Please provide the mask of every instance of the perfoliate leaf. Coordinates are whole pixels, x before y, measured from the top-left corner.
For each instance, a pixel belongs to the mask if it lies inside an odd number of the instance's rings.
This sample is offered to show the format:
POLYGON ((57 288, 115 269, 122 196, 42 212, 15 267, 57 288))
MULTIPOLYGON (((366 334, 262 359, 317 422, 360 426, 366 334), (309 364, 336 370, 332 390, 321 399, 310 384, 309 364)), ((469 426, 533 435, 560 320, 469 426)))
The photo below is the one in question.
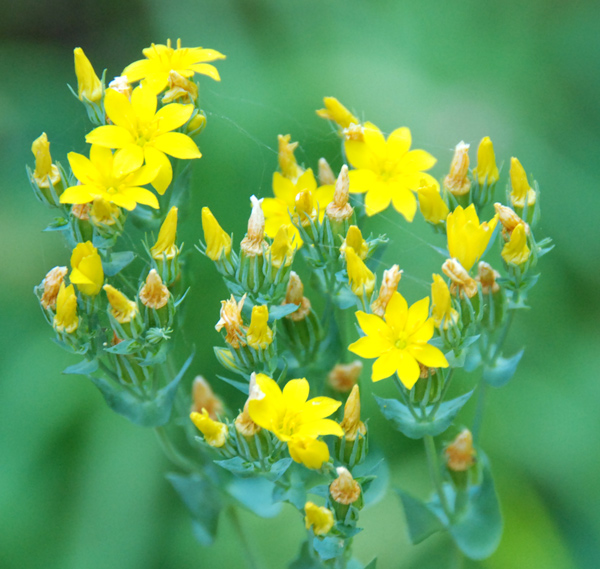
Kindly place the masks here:
POLYGON ((504 386, 512 378, 516 371, 518 364, 523 356, 524 350, 522 349, 515 355, 509 358, 498 357, 494 365, 493 366, 485 365, 483 371, 483 379, 490 385, 497 388, 504 386))
POLYGON ((427 435, 436 436, 445 431, 451 424, 462 408, 473 394, 473 390, 457 398, 441 403, 434 418, 430 418, 434 405, 426 407, 424 417, 418 415, 422 412, 417 408, 417 418, 413 415, 408 407, 396 399, 385 399, 374 396, 385 418, 389 420, 395 429, 412 439, 419 439, 427 435))
POLYGON ((111 277, 117 274, 134 260, 135 255, 132 251, 115 252, 111 254, 110 259, 101 261, 104 273, 106 276, 111 277))
POLYGON ((273 501, 273 494, 274 484, 266 479, 257 477, 251 478, 237 478, 233 477, 226 487, 228 494, 238 501, 240 505, 251 511, 258 516, 264 518, 272 518, 280 513, 282 505, 273 501))
POLYGON ((337 558, 342 552, 344 548, 344 540, 338 537, 333 537, 333 536, 321 538, 315 536, 313 539, 313 548, 318 554, 322 561, 326 561, 337 558))
POLYGON ((63 370, 62 374, 89 375, 93 373, 98 369, 99 365, 98 360, 94 359, 92 360, 84 360, 76 364, 69 366, 63 370))
POLYGON ((410 540, 412 544, 418 544, 434 533, 444 529, 444 525, 433 511, 429 505, 405 492, 403 490, 397 489, 396 491, 400 498, 404 511, 410 540))

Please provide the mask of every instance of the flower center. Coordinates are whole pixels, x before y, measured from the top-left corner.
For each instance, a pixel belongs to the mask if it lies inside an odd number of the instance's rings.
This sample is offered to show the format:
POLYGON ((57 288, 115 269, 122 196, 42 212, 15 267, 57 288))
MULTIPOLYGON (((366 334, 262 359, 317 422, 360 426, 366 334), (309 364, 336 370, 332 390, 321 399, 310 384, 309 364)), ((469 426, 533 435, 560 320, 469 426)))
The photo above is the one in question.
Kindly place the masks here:
POLYGON ((394 345, 395 345, 396 348, 402 350, 406 348, 407 344, 406 340, 401 338, 397 340, 396 340, 394 345))

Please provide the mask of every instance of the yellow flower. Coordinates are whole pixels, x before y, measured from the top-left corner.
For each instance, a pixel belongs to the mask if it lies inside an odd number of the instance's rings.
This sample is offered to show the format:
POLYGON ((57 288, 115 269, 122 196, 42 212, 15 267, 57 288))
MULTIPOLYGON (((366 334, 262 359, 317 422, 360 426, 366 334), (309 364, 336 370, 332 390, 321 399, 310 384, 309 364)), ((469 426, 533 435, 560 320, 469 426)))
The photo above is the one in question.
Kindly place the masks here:
POLYGON ((84 295, 93 296, 97 295, 101 290, 104 280, 104 276, 101 259, 96 249, 90 241, 78 244, 73 250, 71 258, 71 271, 70 278, 71 282, 77 285, 79 291, 84 295))
POLYGON ((445 189, 455 196, 461 196, 467 194, 470 189, 471 183, 468 178, 469 160, 468 152, 470 145, 461 141, 455 148, 454 154, 451 162, 450 171, 444 180, 444 185, 445 189))
POLYGON ((140 290, 139 295, 140 300, 145 307, 157 310, 165 306, 169 300, 170 294, 169 290, 164 284, 159 274, 155 269, 151 269, 144 284, 140 290))
POLYGON ((167 45, 159 44, 153 44, 142 52, 147 59, 139 60, 130 64, 123 70, 122 75, 127 76, 129 82, 135 82, 141 80, 155 93, 159 93, 167 86, 170 72, 175 71, 185 78, 190 78, 196 73, 206 75, 217 81, 221 81, 219 74, 214 66, 207 63, 220 59, 225 59, 224 55, 215 50, 198 47, 194 48, 181 48, 181 39, 177 39, 177 48, 171 48, 171 40, 167 39, 167 45))
POLYGON ((90 62, 81 48, 75 48, 74 53, 75 71, 78 82, 78 96, 80 100, 86 100, 92 102, 97 102, 101 100, 103 92, 103 87, 90 62))
POLYGON ((132 211, 138 203, 155 208, 159 207, 158 200, 152 192, 140 186, 150 183, 156 177, 157 169, 146 166, 129 169, 118 154, 113 155, 110 149, 96 145, 92 145, 89 159, 82 155, 74 152, 67 154, 74 175, 82 184, 68 187, 60 197, 60 203, 82 204, 91 202, 98 198, 132 211))
POLYGON ((285 135, 278 135, 278 158, 279 168, 283 176, 295 182, 304 173, 304 169, 298 165, 294 153, 298 145, 297 141, 291 143, 291 134, 285 135))
POLYGON ((481 141, 478 147, 477 156, 477 166, 473 171, 473 176, 480 186, 482 186, 487 183, 488 187, 494 184, 499 180, 499 172, 496 164, 493 144, 490 138, 486 136, 481 141))
POLYGON ((478 293, 477 283, 462 266, 456 259, 447 259, 442 266, 442 271, 451 279, 452 283, 450 291, 453 294, 458 294, 462 298, 465 294, 468 298, 472 298, 478 293))
POLYGON ((182 103, 186 104, 195 102, 198 96, 198 87, 194 82, 187 79, 175 71, 171 71, 168 78, 168 82, 169 90, 162 96, 162 103, 167 104, 180 99, 182 103))
POLYGON ((470 204, 465 210, 459 205, 447 218, 447 233, 448 247, 451 257, 457 259, 465 270, 469 271, 485 251, 497 223, 498 218, 496 215, 489 223, 485 222, 480 224, 474 205, 470 204))
POLYGON ((418 190, 418 195, 420 210, 425 220, 433 224, 439 224, 446 220, 449 210, 448 206, 442 197, 437 186, 433 184, 421 186, 418 190))
POLYGON ((519 223, 512 232, 509 242, 504 245, 501 253, 502 257, 506 263, 519 266, 525 263, 529 258, 530 254, 530 250, 527 244, 527 236, 524 224, 519 223))
POLYGON ((57 332, 72 333, 77 330, 79 321, 77 314, 77 298, 75 294, 73 285, 65 286, 64 282, 61 282, 56 302, 56 314, 54 318, 53 325, 57 332))
POLYGON ((369 248, 367 243, 363 238, 362 234, 358 226, 353 225, 348 228, 347 234, 340 248, 340 254, 345 255, 346 247, 351 247, 362 261, 367 257, 369 248))
POLYGON ((423 171, 430 169, 436 162, 435 158, 423 150, 410 150, 411 140, 410 129, 403 127, 395 130, 385 139, 378 127, 368 121, 364 126, 364 141, 346 140, 344 145, 349 163, 356 169, 349 172, 351 193, 366 193, 365 204, 367 215, 371 216, 384 210, 392 203, 395 209, 409 221, 413 220, 417 207, 414 193, 422 184, 422 180, 438 187, 437 180, 423 171))
POLYGON ((431 286, 431 291, 432 305, 431 310, 433 319, 436 327, 447 329, 450 324, 455 324, 458 320, 458 312, 452 306, 450 292, 445 280, 438 274, 432 274, 433 282, 431 286))
POLYGON ((282 226, 276 234, 270 249, 271 253, 271 261, 274 268, 279 269, 282 265, 289 266, 293 260, 295 248, 289 234, 288 228, 286 226, 282 226))
POLYGON ((326 418, 337 410, 342 403, 327 397, 318 397, 308 400, 309 385, 306 379, 294 379, 289 381, 282 390, 274 380, 263 374, 257 374, 255 378, 256 382, 252 389, 248 410, 253 421, 263 428, 272 432, 279 440, 287 442, 291 457, 309 468, 320 468, 329 458, 328 446, 315 440, 321 435, 330 435, 343 436, 343 429, 334 421, 326 418))
POLYGON ((273 342, 273 332, 268 325, 269 312, 267 306, 261 306, 255 305, 252 310, 251 321, 247 331, 247 342, 250 347, 257 350, 260 349, 265 349, 273 342))
POLYGON ((465 471, 475 464, 476 451, 473 447, 473 438, 471 433, 468 429, 464 429, 444 451, 448 468, 453 471, 465 471))
POLYGON ((222 400, 217 396, 214 393, 209 383, 201 376, 196 376, 193 382, 192 389, 192 412, 202 413, 202 410, 205 409, 212 420, 217 420, 218 416, 222 413, 224 408, 222 400))
POLYGON ((94 224, 95 225, 103 225, 107 226, 114 225, 120 215, 121 211, 119 207, 101 198, 95 198, 89 211, 89 216, 94 224))
POLYGON ((216 330, 220 332, 223 327, 226 329, 226 342, 236 349, 246 345, 242 335, 245 329, 243 325, 243 320, 241 315, 241 311, 246 297, 246 293, 237 303, 232 293, 230 300, 221 301, 220 319, 215 326, 216 330))
POLYGON ((61 178, 60 173, 57 166, 53 164, 50 152, 50 145, 46 133, 42 133, 32 144, 31 150, 35 157, 35 168, 33 176, 33 182, 39 187, 49 188, 50 182, 54 187, 60 182, 61 178))
POLYGON ((529 234, 530 230, 529 225, 520 218, 514 210, 497 202, 494 205, 495 210, 500 222, 503 227, 503 234, 505 237, 511 234, 514 229, 520 224, 524 225, 526 233, 529 234))
POLYGON ((150 251, 153 258, 157 260, 161 260, 166 256, 167 259, 171 259, 178 255, 179 249, 175 243, 176 239, 178 211, 178 207, 173 206, 168 213, 160 228, 158 237, 156 242, 150 251))
POLYGON ((496 293, 501 290, 497 280, 501 275, 491 267, 488 263, 481 261, 478 265, 478 275, 475 280, 481 284, 482 292, 484 294, 496 293))
POLYGON ((226 424, 211 419, 206 409, 202 409, 202 413, 194 412, 190 413, 190 418, 198 429, 201 431, 207 444, 213 447, 218 448, 222 447, 226 442, 228 433, 228 428, 226 424))
POLYGON ((46 275, 41 284, 43 287, 43 294, 40 301, 43 308, 54 310, 56 309, 57 297, 61 286, 68 271, 67 267, 61 267, 57 266, 50 270, 46 275))
POLYGON ((442 352, 437 348, 426 343, 432 338, 434 331, 434 320, 428 317, 429 303, 428 296, 408 308, 406 300, 397 291, 388 304, 383 319, 378 316, 358 311, 356 315, 361 328, 366 335, 349 346, 350 351, 364 358, 377 358, 372 368, 372 381, 378 381, 396 373, 406 387, 410 390, 419 378, 420 372, 419 363, 432 367, 448 367, 448 363, 442 352))
POLYGON ((322 118, 333 121, 343 129, 347 128, 352 124, 359 124, 360 122, 358 118, 354 116, 351 112, 334 97, 324 97, 325 108, 316 111, 317 115, 322 118))
POLYGON ((106 113, 113 124, 97 127, 86 136, 86 142, 118 150, 114 159, 121 165, 122 171, 131 172, 144 164, 159 172, 151 184, 160 194, 164 194, 173 177, 172 165, 166 155, 181 159, 191 159, 200 158, 201 154, 193 140, 185 134, 173 131, 186 123, 194 112, 194 106, 175 103, 164 106, 157 112, 157 97, 151 90, 140 86, 133 90, 130 101, 127 96, 112 89, 107 89, 104 101, 106 113))
POLYGON ((139 312, 139 311, 136 301, 130 301, 125 295, 109 284, 105 284, 103 288, 105 290, 110 306, 110 312, 117 322, 123 324, 131 322, 139 312))
POLYGON ((223 230, 214 216, 208 207, 202 207, 202 226, 204 234, 204 238, 206 243, 206 254, 212 261, 218 261, 222 255, 229 256, 231 249, 231 237, 223 230))
POLYGON ((373 291, 375 283, 375 276, 368 268, 356 253, 353 248, 348 246, 345 251, 346 267, 350 286, 354 294, 360 297, 364 295, 369 296, 373 291))
POLYGON ((298 230, 293 224, 307 226, 312 219, 322 221, 328 204, 332 201, 335 189, 332 185, 318 187, 312 169, 308 169, 295 182, 285 177, 280 172, 275 172, 273 176, 273 186, 274 198, 265 198, 261 206, 266 219, 265 224, 265 232, 269 237, 274 238, 281 227, 285 226, 299 248, 303 243, 298 230))
POLYGON ((344 416, 340 425, 343 429, 346 440, 351 441, 355 441, 358 435, 364 436, 366 433, 366 427, 360 418, 361 409, 359 385, 354 385, 344 407, 344 416))
POLYGON ((332 511, 324 507, 320 507, 309 501, 305 505, 305 525, 306 529, 312 528, 315 535, 325 535, 330 531, 334 524, 334 517, 332 511))
POLYGON ((395 264, 391 268, 384 271, 382 282, 377 299, 371 304, 371 312, 383 318, 388 302, 396 291, 402 276, 403 271, 399 269, 399 266, 395 264))
POLYGON ((518 159, 514 157, 511 158, 510 177, 512 190, 510 194, 511 203, 515 207, 524 208, 526 200, 529 207, 532 206, 536 203, 536 192, 530 187, 525 170, 518 159))

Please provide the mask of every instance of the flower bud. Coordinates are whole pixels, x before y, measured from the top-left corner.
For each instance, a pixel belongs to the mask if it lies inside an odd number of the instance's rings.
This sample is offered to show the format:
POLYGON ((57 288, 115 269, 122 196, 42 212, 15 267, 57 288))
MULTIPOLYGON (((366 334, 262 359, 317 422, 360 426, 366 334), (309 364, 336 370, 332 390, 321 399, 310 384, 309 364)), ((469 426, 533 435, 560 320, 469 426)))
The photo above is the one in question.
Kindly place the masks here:
POLYGON ((402 275, 403 271, 399 269, 399 265, 393 265, 390 269, 384 270, 383 279, 377 299, 371 304, 371 312, 383 318, 388 304, 393 295, 396 291, 402 275))
POLYGON ((444 180, 444 185, 445 189, 457 197, 467 194, 470 189, 471 183, 468 178, 469 162, 469 158, 468 153, 470 145, 461 141, 455 148, 454 154, 451 162, 450 171, 444 180))
POLYGON ((43 293, 40 302, 44 309, 56 310, 57 298, 60 288, 68 271, 67 267, 61 267, 57 266, 50 270, 46 275, 41 284, 43 288, 43 293))
POLYGON ((283 176, 291 180, 295 183, 298 178, 303 174, 304 170, 297 163, 294 153, 298 145, 298 142, 290 143, 291 135, 287 134, 288 135, 278 135, 278 156, 279 168, 283 176))
POLYGON ((304 287, 300 277, 293 271, 291 271, 289 280, 286 291, 285 304, 295 304, 299 306, 298 310, 286 316, 287 319, 297 322, 303 320, 310 313, 311 307, 311 303, 303 294, 304 287))
POLYGON ((71 334, 77 330, 79 323, 79 319, 77 315, 77 298, 72 284, 67 287, 61 282, 56 301, 56 314, 53 321, 54 328, 57 332, 71 334))
POLYGON ((158 237, 156 242, 150 251, 152 256, 155 260, 162 260, 166 257, 167 260, 173 259, 178 255, 180 251, 175 242, 177 229, 177 220, 178 208, 173 206, 170 210, 161 226, 158 237))
POLYGON ((222 414, 224 409, 222 400, 217 396, 214 393, 209 383, 201 376, 197 376, 194 380, 192 386, 192 401, 191 412, 201 413, 204 408, 207 412, 211 420, 217 420, 218 416, 222 414))
POLYGON ((311 437, 295 436, 288 442, 288 448, 291 458, 296 462, 302 464, 307 468, 316 470, 321 468, 325 462, 329 460, 330 456, 328 447, 326 443, 311 437))
POLYGON ((104 280, 104 274, 101 259, 96 249, 90 241, 78 244, 72 252, 70 281, 77 285, 79 292, 88 296, 96 296, 101 290, 104 280))
POLYGON ((225 327, 226 333, 225 341, 237 350, 241 346, 245 346, 246 342, 243 338, 245 329, 243 323, 241 313, 244 302, 246 298, 246 293, 237 303, 232 293, 230 300, 221 301, 220 319, 214 327, 218 331, 225 327))
POLYGON ((266 349, 273 341, 273 332, 268 325, 268 320, 269 316, 268 307, 264 305, 261 306, 255 305, 252 310, 251 321, 247 331, 246 338, 248 346, 256 350, 261 349, 266 349))
POLYGON ((349 227, 345 240, 340 248, 341 255, 345 255, 346 248, 349 247, 353 248, 355 252, 360 258, 362 260, 366 259, 369 249, 367 242, 363 238, 360 230, 357 226, 353 225, 349 227))
POLYGON ((496 163, 494 150, 492 142, 490 138, 486 136, 481 141, 478 147, 477 156, 477 165, 473 172, 473 176, 479 185, 480 186, 491 186, 497 182, 499 178, 499 172, 496 163))
POLYGON ((432 299, 431 312, 436 327, 446 329, 451 325, 456 324, 459 316, 457 311, 452 306, 450 292, 446 283, 442 277, 437 274, 432 274, 433 282, 431 286, 431 295, 432 299))
POLYGON ((442 266, 442 272, 451 279, 452 283, 450 291, 454 295, 458 294, 461 298, 464 294, 469 298, 473 298, 477 293, 477 283, 462 266, 457 259, 447 259, 442 266))
POLYGON ((496 279, 500 278, 500 274, 491 267, 488 263, 481 261, 478 265, 478 275, 475 280, 481 283, 482 291, 483 294, 496 293, 500 291, 500 287, 496 280, 496 279))
POLYGON ((78 96, 81 101, 88 101, 92 103, 97 103, 102 99, 103 93, 103 87, 102 83, 96 74, 89 60, 84 53, 82 49, 78 47, 74 51, 75 72, 77 77, 78 85, 78 96))
POLYGON ((333 185, 337 182, 333 171, 331 167, 326 159, 322 157, 318 162, 318 173, 319 185, 333 185))
POLYGON ((358 435, 363 436, 366 434, 366 428, 364 424, 360 419, 361 404, 360 403, 360 394, 358 385, 354 385, 344 407, 344 417, 340 425, 343 429, 346 441, 354 441, 358 435))
POLYGON ((139 311, 136 301, 131 301, 122 293, 107 283, 103 288, 107 295, 108 301, 110 305, 110 313, 112 316, 118 323, 123 324, 129 323, 138 315, 139 311))
POLYGON ((293 260, 295 249, 287 227, 288 226, 282 225, 276 234, 270 249, 271 253, 271 261, 274 268, 279 269, 282 265, 286 266, 290 266, 293 260))
POLYGON ((343 105, 334 97, 324 97, 325 108, 316 111, 317 115, 320 117, 334 122, 343 129, 347 128, 352 124, 356 125, 360 123, 359 119, 356 117, 343 105))
POLYGON ((363 364, 361 360, 356 360, 348 364, 338 364, 328 373, 328 381, 330 386, 335 390, 341 392, 348 392, 355 386, 359 378, 363 368, 363 364))
POLYGON ((515 228, 520 224, 523 224, 527 235, 530 235, 530 230, 529 225, 522 220, 512 208, 505 206, 500 203, 495 203, 494 206, 499 219, 503 227, 503 234, 506 240, 515 228))
POLYGON ((531 252, 527 244, 527 236, 524 224, 522 223, 516 226, 511 235, 509 242, 505 244, 502 250, 501 255, 505 262, 512 265, 520 266, 527 262, 531 252))
POLYGON ((452 443, 447 446, 444 452, 446 459, 446 463, 449 470, 457 472, 462 472, 467 470, 475 464, 475 459, 476 453, 473 447, 473 438, 471 433, 468 429, 464 429, 454 440, 452 443))
POLYGON ((303 190, 296 195, 295 200, 295 212, 298 217, 298 219, 302 226, 308 226, 311 220, 316 219, 316 211, 314 205, 314 200, 312 192, 309 190, 303 190))
POLYGON ((336 470, 338 476, 331 484, 329 488, 331 496, 335 502, 344 505, 349 505, 355 503, 360 498, 361 492, 360 486, 345 467, 338 467, 336 470))
POLYGON ((46 133, 42 133, 32 144, 31 150, 35 158, 35 167, 32 178, 33 183, 42 190, 49 189, 51 184, 55 189, 58 196, 62 191, 61 176, 58 167, 52 163, 52 158, 50 152, 50 145, 46 133))
POLYGON ((201 431, 207 444, 215 448, 219 448, 225 445, 228 433, 228 428, 226 424, 212 420, 209 416, 207 410, 203 409, 201 413, 193 412, 190 414, 190 418, 198 429, 201 431))
POLYGON ((202 224, 206 246, 206 254, 211 260, 216 261, 220 260, 222 256, 228 257, 231 250, 231 238, 221 227, 208 207, 203 207, 202 212, 202 224))
POLYGON ((526 203, 530 207, 534 205, 537 197, 535 191, 530 187, 525 170, 518 159, 514 157, 511 158, 510 174, 511 188, 510 199, 513 207, 524 208, 526 203))
POLYGON ((184 77, 174 70, 171 70, 168 78, 168 89, 164 94, 162 98, 163 105, 179 100, 178 102, 184 104, 194 103, 198 96, 198 87, 194 82, 184 77))
POLYGON ((260 200, 251 195, 252 211, 249 220, 247 233, 241 243, 241 249, 244 254, 249 257, 261 256, 264 250, 269 247, 267 243, 264 239, 265 219, 261 205, 262 199, 260 200))
POLYGON ((346 265, 347 272, 351 289, 354 294, 360 297, 364 295, 370 296, 373 291, 375 283, 375 277, 360 258, 352 247, 347 246, 345 251, 346 265))
POLYGON ((90 203, 86 203, 84 204, 73 204, 71 207, 71 215, 81 221, 90 221, 90 215, 92 204, 90 203))
POLYGON ((252 372, 249 387, 249 396, 245 403, 244 407, 242 411, 235 420, 235 427, 238 433, 247 438, 252 437, 261 431, 261 427, 253 421, 249 413, 249 402, 253 399, 260 399, 265 396, 256 383, 256 373, 252 372))
MULTIPOLYGON (((114 204, 107 201, 101 198, 96 198, 91 205, 87 204, 89 208, 89 215, 94 225, 99 226, 99 225, 110 226, 116 223, 121 213, 120 208, 114 204)), ((73 205, 72 210, 77 206, 73 205)))
POLYGON ((159 274, 155 269, 151 269, 144 284, 140 290, 139 294, 139 298, 143 305, 148 308, 158 310, 164 307, 168 302, 170 295, 169 289, 164 284, 159 274))
POLYGON ((332 202, 327 205, 326 210, 326 214, 332 222, 342 222, 348 220, 352 217, 354 211, 353 207, 349 204, 349 184, 348 167, 344 164, 341 169, 340 173, 335 184, 335 190, 332 202))
POLYGON ((442 197, 438 188, 433 183, 419 188, 417 193, 421 212, 426 221, 435 225, 439 224, 445 221, 449 212, 448 206, 442 197))
POLYGON ((334 517, 332 511, 324 507, 320 507, 309 501, 305 505, 305 526, 308 531, 311 527, 315 535, 326 535, 332 528, 334 524, 334 517))
POLYGON ((196 136, 202 132, 206 126, 207 120, 205 113, 201 109, 193 114, 185 127, 185 132, 188 136, 192 137, 196 136))

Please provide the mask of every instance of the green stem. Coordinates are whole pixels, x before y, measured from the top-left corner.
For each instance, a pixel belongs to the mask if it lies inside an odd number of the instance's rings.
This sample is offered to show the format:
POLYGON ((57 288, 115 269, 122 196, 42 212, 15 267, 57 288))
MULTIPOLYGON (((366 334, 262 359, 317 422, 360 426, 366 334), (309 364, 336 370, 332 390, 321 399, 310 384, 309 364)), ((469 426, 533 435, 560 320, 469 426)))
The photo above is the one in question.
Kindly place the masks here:
POLYGON ((475 415, 473 421, 472 430, 472 434, 474 442, 478 443, 480 437, 481 429, 483 421, 483 415, 488 387, 487 382, 483 381, 480 383, 476 410, 475 415))
POLYGON ((233 526, 238 536, 240 545, 241 545, 244 552, 244 557, 250 569, 258 569, 259 566, 251 549, 250 544, 244 532, 237 512, 235 507, 231 506, 228 511, 233 526))
POLYGON ((425 435, 423 439, 430 473, 431 478, 442 508, 448 519, 449 523, 451 519, 451 512, 445 495, 443 489, 443 483, 440 471, 437 452, 433 436, 429 435, 425 435))
POLYGON ((433 420, 438 411, 441 404, 444 400, 448 392, 454 372, 454 368, 451 368, 445 380, 444 386, 441 395, 439 399, 435 404, 429 416, 430 419, 433 420))
POLYGON ((405 405, 409 410, 411 414, 416 421, 420 421, 421 419, 414 410, 413 406, 407 398, 404 392, 404 388, 396 374, 393 377, 396 386, 402 398, 405 405))

